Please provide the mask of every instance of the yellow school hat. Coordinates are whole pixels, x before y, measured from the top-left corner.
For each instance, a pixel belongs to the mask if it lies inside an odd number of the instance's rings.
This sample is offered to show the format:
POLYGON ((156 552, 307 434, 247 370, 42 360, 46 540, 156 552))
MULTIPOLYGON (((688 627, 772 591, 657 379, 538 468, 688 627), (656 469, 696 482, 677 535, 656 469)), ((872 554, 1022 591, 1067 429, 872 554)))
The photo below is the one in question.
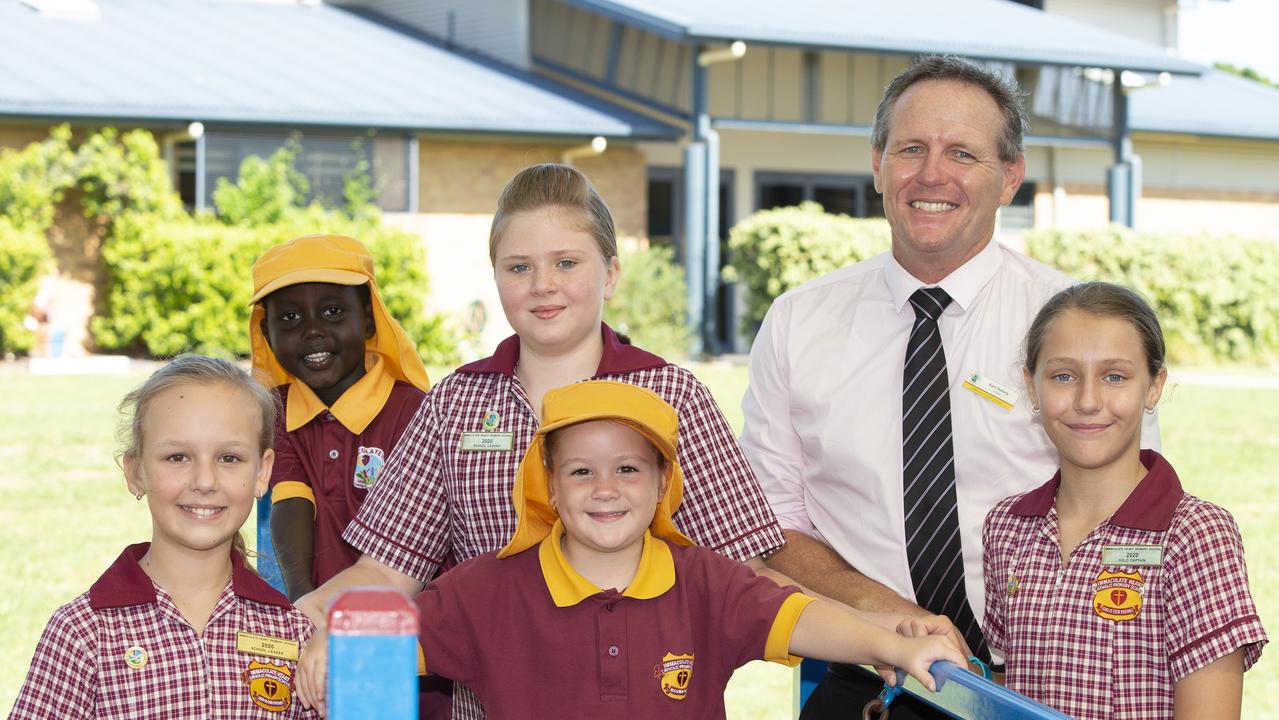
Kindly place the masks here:
POLYGON ((650 527, 652 535, 681 545, 690 546, 695 544, 677 529, 672 518, 682 499, 682 474, 677 459, 678 415, 671 406, 650 390, 621 382, 599 380, 583 382, 547 391, 543 399, 542 422, 519 467, 512 496, 518 519, 517 528, 511 540, 496 556, 503 558, 535 546, 548 536, 558 516, 549 499, 549 475, 544 459, 546 435, 553 430, 592 420, 608 420, 626 425, 646 438, 664 456, 668 478, 666 493, 660 500, 650 527))
POLYGON ((430 389, 430 382, 415 345, 384 305, 375 279, 373 257, 367 248, 356 239, 339 235, 317 234, 299 237, 271 248, 258 258, 252 268, 253 290, 251 302, 254 306, 249 325, 253 368, 268 377, 272 386, 300 383, 280 365, 260 329, 265 312, 262 299, 279 288, 310 282, 368 286, 375 332, 365 343, 366 352, 380 356, 384 370, 394 378, 425 391, 430 389))

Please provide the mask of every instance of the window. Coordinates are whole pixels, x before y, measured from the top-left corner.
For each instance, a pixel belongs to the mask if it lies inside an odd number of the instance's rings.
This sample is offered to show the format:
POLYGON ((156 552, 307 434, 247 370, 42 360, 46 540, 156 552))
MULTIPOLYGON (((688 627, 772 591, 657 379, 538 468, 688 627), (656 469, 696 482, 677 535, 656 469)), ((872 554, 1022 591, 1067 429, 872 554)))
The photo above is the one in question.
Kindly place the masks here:
POLYGON ((806 201, 817 202, 828 213, 848 215, 854 217, 883 217, 882 197, 874 191, 872 178, 865 176, 801 173, 760 172, 755 175, 757 194, 757 209, 793 206, 806 201))
POLYGON ((1034 225, 1034 201, 1036 190, 1035 182, 1023 182, 1008 206, 1002 208, 1000 216, 1000 231, 1019 231, 1033 229, 1034 225))
MULTIPOLYGON (((373 133, 358 135, 340 135, 228 132, 205 131, 205 207, 213 207, 213 193, 220 177, 233 181, 238 177, 240 165, 249 156, 266 158, 287 144, 290 138, 296 138, 301 148, 296 160, 297 169, 307 178, 309 185, 308 201, 318 199, 331 206, 342 205, 345 178, 364 161, 369 166, 377 206, 387 211, 407 211, 409 207, 408 188, 408 138, 401 136, 380 136, 373 133)), ((177 144, 178 191, 189 208, 196 205, 196 145, 193 140, 177 144)))

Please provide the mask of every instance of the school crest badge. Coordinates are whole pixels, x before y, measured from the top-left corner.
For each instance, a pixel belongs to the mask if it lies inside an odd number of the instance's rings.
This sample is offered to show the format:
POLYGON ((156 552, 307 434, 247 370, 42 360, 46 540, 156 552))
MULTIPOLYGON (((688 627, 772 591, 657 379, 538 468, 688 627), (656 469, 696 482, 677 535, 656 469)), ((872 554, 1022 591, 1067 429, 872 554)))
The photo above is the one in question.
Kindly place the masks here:
POLYGON ((659 664, 654 667, 654 676, 659 679, 661 691, 668 697, 675 700, 683 700, 687 695, 693 670, 694 654, 686 654, 678 655, 671 653, 667 653, 659 664))
POLYGON ((358 446, 356 464, 353 481, 355 488, 369 489, 375 484, 380 470, 384 463, 384 452, 381 448, 358 446))
POLYGON ((283 712, 291 706, 292 702, 291 672, 287 666, 252 660, 242 674, 243 681, 248 685, 250 698, 258 706, 270 712, 283 712))
POLYGON ((1123 622, 1135 619, 1140 614, 1143 604, 1144 580, 1139 571, 1127 572, 1114 572, 1102 570, 1094 582, 1094 591, 1093 604, 1094 610, 1099 617, 1117 622, 1123 622))

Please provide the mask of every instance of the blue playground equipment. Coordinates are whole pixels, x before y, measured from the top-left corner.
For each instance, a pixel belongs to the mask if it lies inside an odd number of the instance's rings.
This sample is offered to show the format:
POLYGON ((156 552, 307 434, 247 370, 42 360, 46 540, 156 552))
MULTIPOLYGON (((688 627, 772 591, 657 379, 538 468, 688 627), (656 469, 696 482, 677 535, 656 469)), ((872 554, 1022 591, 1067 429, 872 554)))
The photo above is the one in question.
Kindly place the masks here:
POLYGON ((335 720, 416 720, 418 716, 418 686, 417 659, 419 616, 417 606, 396 589, 367 587, 348 590, 337 597, 329 610, 328 631, 328 699, 329 717, 335 720))
POLYGON ((271 536, 269 519, 271 508, 271 494, 269 490, 257 503, 257 519, 256 523, 257 551, 258 555, 256 559, 257 571, 269 584, 283 594, 287 595, 281 572, 275 557, 271 536))
MULTIPOLYGON (((931 692, 899 670, 898 681, 901 693, 906 693, 956 718, 976 720, 1069 720, 1068 716, 1014 692, 990 680, 949 662, 938 661, 930 669, 939 691, 931 692)), ((799 667, 795 709, 795 717, 826 672, 827 662, 805 659, 799 667)), ((891 712, 891 700, 897 693, 890 690, 887 694, 889 700, 888 707, 891 712)), ((850 708, 850 713, 862 710, 850 708)))

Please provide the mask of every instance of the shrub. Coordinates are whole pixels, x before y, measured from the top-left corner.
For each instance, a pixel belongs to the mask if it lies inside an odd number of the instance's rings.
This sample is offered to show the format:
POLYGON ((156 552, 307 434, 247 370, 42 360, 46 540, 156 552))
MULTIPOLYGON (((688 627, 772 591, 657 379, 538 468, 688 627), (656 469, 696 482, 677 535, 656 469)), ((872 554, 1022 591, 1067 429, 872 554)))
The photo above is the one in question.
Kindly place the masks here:
POLYGON ((674 262, 671 248, 651 246, 622 252, 620 260, 622 271, 619 285, 613 297, 605 306, 605 320, 619 332, 628 335, 636 346, 667 358, 682 358, 687 356, 691 340, 687 319, 687 293, 683 269, 674 262))
POLYGON ((731 264, 725 271, 725 279, 745 285, 747 311, 743 319, 743 332, 752 336, 774 299, 786 291, 824 274, 867 258, 886 250, 891 242, 889 228, 883 219, 855 219, 847 216, 825 214, 817 203, 807 202, 798 206, 759 211, 738 223, 730 232, 731 264))
POLYGON ((1186 236, 1141 233, 1115 226, 1099 230, 1073 231, 1050 230, 1028 233, 1025 237, 1028 254, 1080 280, 1105 280, 1133 287, 1152 302, 1161 320, 1171 359, 1180 362, 1228 361, 1264 361, 1279 358, 1279 296, 1275 291, 1275 278, 1279 276, 1279 244, 1270 241, 1206 235, 1186 236))
POLYGON ((17 228, 8 218, 0 215, 0 354, 29 352, 34 344, 34 336, 24 325, 24 320, 37 293, 39 277, 43 274, 50 259, 50 254, 47 243, 42 233, 34 230, 17 228))

